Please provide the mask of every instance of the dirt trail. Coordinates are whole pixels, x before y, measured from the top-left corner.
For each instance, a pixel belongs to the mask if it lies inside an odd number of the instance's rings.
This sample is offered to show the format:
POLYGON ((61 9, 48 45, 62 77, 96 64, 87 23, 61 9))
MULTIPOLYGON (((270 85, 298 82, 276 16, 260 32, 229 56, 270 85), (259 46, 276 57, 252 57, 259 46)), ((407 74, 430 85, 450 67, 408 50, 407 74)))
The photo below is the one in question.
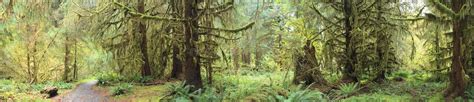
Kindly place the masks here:
POLYGON ((59 98, 53 100, 60 102, 107 102, 108 100, 108 98, 99 92, 95 90, 93 90, 93 87, 99 82, 96 80, 92 81, 91 81, 84 83, 79 84, 74 90, 62 96, 59 96, 59 98))

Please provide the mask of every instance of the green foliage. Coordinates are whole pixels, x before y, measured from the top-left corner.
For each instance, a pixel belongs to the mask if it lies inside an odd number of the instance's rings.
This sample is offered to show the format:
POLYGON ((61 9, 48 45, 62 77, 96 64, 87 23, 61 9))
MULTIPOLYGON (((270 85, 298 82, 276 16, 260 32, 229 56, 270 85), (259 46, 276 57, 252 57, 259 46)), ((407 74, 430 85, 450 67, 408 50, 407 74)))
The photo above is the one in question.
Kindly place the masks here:
POLYGON ((406 79, 407 78, 409 77, 410 72, 402 70, 398 70, 400 71, 397 71, 393 73, 392 74, 393 77, 397 77, 406 79))
POLYGON ((172 96, 172 99, 176 99, 189 98, 191 94, 190 90, 191 88, 191 86, 185 86, 187 85, 183 82, 177 84, 173 84, 169 85, 168 89, 172 96))
POLYGON ((46 83, 46 86, 51 86, 56 87, 60 89, 72 89, 73 85, 72 83, 68 83, 61 81, 56 82, 54 81, 50 81, 46 83))
POLYGON ((466 89, 465 93, 467 97, 468 98, 472 100, 474 100, 474 84, 473 86, 471 82, 471 85, 467 87, 467 91, 466 89))
POLYGON ((60 81, 54 82, 56 81, 47 81, 49 82, 35 84, 31 85, 31 89, 33 89, 35 91, 39 91, 44 89, 44 88, 49 86, 50 87, 55 87, 59 89, 70 89, 74 86, 73 85, 72 83, 68 83, 60 81))
POLYGON ((144 77, 140 75, 137 75, 133 77, 129 80, 133 82, 144 83, 149 82, 153 80, 153 77, 149 76, 146 76, 144 77))
POLYGON ((205 90, 199 90, 192 92, 190 90, 191 87, 184 84, 186 83, 183 82, 181 83, 173 84, 169 85, 168 89, 170 93, 170 97, 171 96, 169 100, 172 100, 178 102, 189 102, 193 101, 198 102, 218 102, 223 100, 224 98, 222 94, 218 94, 216 89, 214 88, 205 88, 205 90))
POLYGON ((96 76, 99 85, 110 85, 115 83, 119 83, 117 82, 122 81, 123 77, 120 75, 116 73, 112 72, 109 71, 109 72, 98 73, 96 76))
POLYGON ((224 100, 224 96, 221 94, 217 93, 217 90, 214 88, 205 88, 207 89, 202 92, 203 91, 199 90, 194 94, 190 95, 193 97, 194 101, 199 102, 219 102, 224 100))
POLYGON ((360 90, 359 85, 358 83, 344 83, 340 85, 339 86, 339 90, 335 92, 342 97, 346 97, 351 95, 355 93, 360 90))
POLYGON ((131 90, 133 86, 132 84, 128 83, 122 83, 117 86, 112 87, 111 90, 112 94, 116 96, 119 95, 125 94, 131 92, 131 90))
POLYGON ((341 100, 341 102, 401 102, 406 101, 411 99, 411 97, 407 95, 398 96, 396 95, 387 95, 379 93, 372 93, 370 94, 366 94, 358 96, 351 97, 344 99, 341 100))
POLYGON ((318 91, 314 91, 308 88, 302 88, 302 85, 300 85, 295 88, 290 89, 292 90, 281 92, 275 92, 275 90, 274 89, 266 90, 270 92, 270 96, 268 96, 267 100, 271 102, 311 102, 315 101, 320 102, 324 102, 328 101, 328 98, 322 93, 318 91), (286 93, 288 94, 285 94, 286 93))

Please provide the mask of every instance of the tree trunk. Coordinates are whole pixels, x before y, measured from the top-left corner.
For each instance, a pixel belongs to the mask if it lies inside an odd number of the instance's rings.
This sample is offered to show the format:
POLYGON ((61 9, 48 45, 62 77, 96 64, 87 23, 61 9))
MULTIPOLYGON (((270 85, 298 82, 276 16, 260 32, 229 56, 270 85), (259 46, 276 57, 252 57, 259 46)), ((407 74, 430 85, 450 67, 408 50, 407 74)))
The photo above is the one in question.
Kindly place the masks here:
POLYGON ((180 50, 178 46, 179 45, 173 45, 173 53, 172 57, 173 63, 172 67, 173 66, 171 74, 171 78, 183 80, 181 79, 184 79, 183 67, 181 59, 179 57, 180 50))
POLYGON ((197 13, 197 5, 196 0, 186 0, 182 2, 183 6, 183 17, 187 19, 192 19, 194 20, 187 21, 183 23, 184 33, 184 45, 185 49, 184 54, 184 58, 185 64, 184 62, 185 81, 187 85, 191 85, 192 86, 191 91, 197 90, 203 87, 201 76, 200 67, 200 60, 198 52, 198 48, 196 44, 199 38, 196 27, 198 25, 198 21, 194 19, 198 16, 197 13))
MULTIPOLYGON (((386 81, 386 77, 385 75, 388 68, 388 59, 385 57, 389 57, 385 55, 387 55, 389 48, 388 49, 390 39, 388 39, 386 34, 385 32, 380 30, 376 33, 377 38, 376 43, 376 52, 378 60, 376 65, 379 70, 378 70, 376 78, 373 80, 378 83, 382 83, 385 79, 386 81)), ((382 0, 378 0, 377 3, 376 7, 379 12, 377 14, 377 19, 378 21, 382 21, 383 20, 382 15, 382 2, 383 2, 382 0)), ((382 26, 379 26, 379 29, 383 29, 382 26)))
POLYGON ((232 50, 232 54, 233 62, 236 74, 239 70, 240 68, 240 59, 239 61, 240 57, 240 50, 239 49, 241 48, 237 47, 234 47, 232 50))
MULTIPOLYGON (((142 77, 151 76, 151 71, 148 54, 147 43, 147 37, 146 33, 147 29, 146 26, 143 21, 139 20, 141 21, 137 21, 138 23, 138 28, 137 26, 138 33, 141 37, 140 45, 140 49, 142 54, 142 60, 143 62, 141 71, 142 77)), ((145 12, 145 5, 144 0, 138 0, 138 3, 137 8, 138 12, 143 13, 145 12)))
MULTIPOLYGON (((457 19, 453 21, 453 49, 452 66, 449 77, 450 82, 448 88, 445 90, 444 95, 447 101, 452 101, 453 98, 464 95, 464 91, 466 88, 466 83, 464 79, 464 75, 462 63, 461 58, 463 56, 461 52, 462 50, 461 45, 462 47, 462 41, 463 31, 466 27, 466 20, 463 16, 459 18, 454 18, 457 19)), ((452 10, 457 13, 461 10, 461 7, 465 4, 466 0, 453 0, 452 3, 452 10)))
POLYGON ((295 59, 295 76, 293 82, 293 83, 298 84, 302 82, 304 82, 303 84, 307 85, 311 85, 312 84, 318 88, 322 89, 320 90, 326 89, 326 88, 328 84, 327 82, 322 75, 320 70, 319 70, 317 62, 317 58, 315 57, 316 51, 310 40, 309 39, 303 49, 303 53, 297 53, 295 59))
POLYGON ((69 42, 70 44, 69 40, 70 42, 69 38, 70 39, 67 33, 66 35, 64 44, 65 48, 64 64, 64 69, 63 78, 62 80, 66 82, 69 81, 68 75, 69 75, 70 70, 69 66, 70 62, 70 54, 71 52, 69 46, 70 48, 69 42))
POLYGON ((77 44, 77 40, 74 40, 74 55, 73 70, 73 80, 77 80, 78 67, 77 64, 77 55, 78 57, 77 52, 77 48, 78 50, 77 44))
POLYGON ((354 82, 358 82, 358 80, 355 71, 355 63, 357 63, 356 52, 355 47, 352 41, 352 33, 351 35, 352 27, 351 22, 353 18, 351 17, 352 15, 352 9, 351 0, 344 0, 343 4, 344 6, 344 17, 345 15, 344 21, 345 33, 344 31, 345 41, 345 53, 347 57, 348 58, 344 59, 345 63, 345 67, 343 71, 343 73, 342 82, 347 83, 354 82))

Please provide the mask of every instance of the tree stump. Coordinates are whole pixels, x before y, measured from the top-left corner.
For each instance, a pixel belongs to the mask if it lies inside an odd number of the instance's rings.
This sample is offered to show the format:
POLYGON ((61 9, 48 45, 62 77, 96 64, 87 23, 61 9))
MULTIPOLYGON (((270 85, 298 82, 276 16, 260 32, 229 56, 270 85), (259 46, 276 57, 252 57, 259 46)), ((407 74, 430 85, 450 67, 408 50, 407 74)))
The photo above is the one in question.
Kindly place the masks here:
POLYGON ((44 97, 48 98, 51 98, 57 96, 58 95, 57 91, 58 93, 58 88, 54 87, 46 87, 41 91, 40 92, 41 94, 45 94, 48 95, 44 97))
POLYGON ((314 47, 311 42, 312 41, 307 41, 305 46, 304 47, 302 52, 296 52, 294 56, 295 66, 295 71, 293 83, 298 84, 311 85, 320 89, 325 89, 328 85, 327 81, 326 81, 322 75, 321 71, 319 70, 318 65, 317 59, 315 55, 316 51, 314 47), (305 83, 300 83, 300 82, 304 82, 305 83))

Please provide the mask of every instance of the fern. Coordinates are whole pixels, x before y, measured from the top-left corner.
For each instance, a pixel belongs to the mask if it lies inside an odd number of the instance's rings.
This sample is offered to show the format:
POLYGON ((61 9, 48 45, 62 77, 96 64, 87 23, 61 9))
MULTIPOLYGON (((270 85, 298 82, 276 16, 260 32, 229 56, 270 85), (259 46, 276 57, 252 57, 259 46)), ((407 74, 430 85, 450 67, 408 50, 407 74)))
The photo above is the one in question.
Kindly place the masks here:
MULTIPOLYGON (((286 95, 281 92, 275 92, 275 91, 270 89, 269 91, 271 94, 267 99, 268 101, 285 102, 314 102, 312 101, 323 102, 328 101, 328 98, 322 93, 318 91, 313 91, 308 88, 302 88, 301 89, 302 85, 300 85, 295 89, 297 90, 289 90, 288 94, 286 95)), ((283 93, 285 93, 284 91, 283 93)))
POLYGON ((339 87, 340 90, 338 92, 339 95, 343 97, 345 97, 349 96, 353 94, 359 90, 360 90, 358 83, 343 83, 345 84, 341 84, 339 87))
POLYGON ((469 87, 468 88, 465 92, 465 93, 467 97, 467 98, 472 99, 474 99, 474 85, 472 85, 469 87))

